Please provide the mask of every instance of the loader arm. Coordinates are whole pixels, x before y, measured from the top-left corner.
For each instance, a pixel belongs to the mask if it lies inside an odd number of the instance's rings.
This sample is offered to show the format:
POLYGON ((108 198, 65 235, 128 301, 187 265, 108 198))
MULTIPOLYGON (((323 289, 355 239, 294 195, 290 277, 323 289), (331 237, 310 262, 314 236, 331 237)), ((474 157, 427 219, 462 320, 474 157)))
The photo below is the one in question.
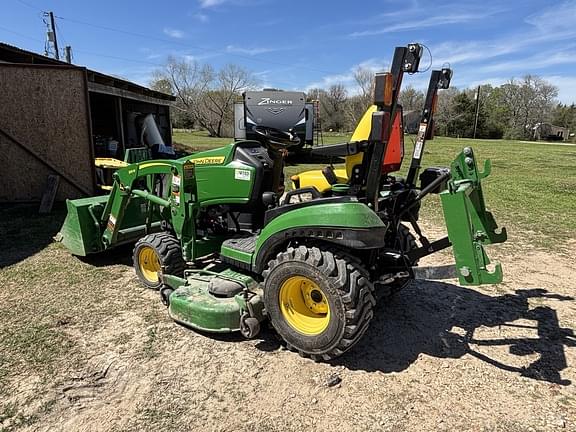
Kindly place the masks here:
POLYGON ((198 209, 194 162, 187 160, 155 160, 132 164, 120 169, 114 173, 114 182, 109 195, 67 201, 68 215, 57 237, 73 254, 81 256, 104 251, 124 243, 132 242, 146 234, 161 230, 161 224, 172 230, 181 243, 185 259, 192 258, 195 235, 195 213, 198 209))
POLYGON ((158 206, 161 219, 170 226, 180 241, 185 259, 191 259, 195 232, 195 217, 197 198, 194 162, 187 160, 160 160, 133 164, 116 172, 114 176, 114 184, 101 219, 107 221, 102 237, 102 241, 106 248, 116 243, 119 230, 124 224, 124 216, 132 198, 138 197, 146 201, 146 231, 149 231, 153 206, 158 206), (162 190, 161 196, 157 195, 155 188, 156 176, 161 176, 162 190))

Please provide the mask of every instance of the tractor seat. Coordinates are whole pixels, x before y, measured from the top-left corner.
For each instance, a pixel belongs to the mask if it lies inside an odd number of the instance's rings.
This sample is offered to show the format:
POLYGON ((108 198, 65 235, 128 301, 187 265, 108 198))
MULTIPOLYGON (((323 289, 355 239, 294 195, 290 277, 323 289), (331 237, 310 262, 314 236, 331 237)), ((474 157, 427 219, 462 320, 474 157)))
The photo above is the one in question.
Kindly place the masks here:
POLYGON ((323 195, 332 190, 332 185, 337 184, 344 184, 348 183, 348 179, 346 169, 345 167, 333 169, 330 165, 321 170, 313 170, 300 173, 291 177, 294 189, 304 189, 312 187, 316 189, 321 195, 323 195))

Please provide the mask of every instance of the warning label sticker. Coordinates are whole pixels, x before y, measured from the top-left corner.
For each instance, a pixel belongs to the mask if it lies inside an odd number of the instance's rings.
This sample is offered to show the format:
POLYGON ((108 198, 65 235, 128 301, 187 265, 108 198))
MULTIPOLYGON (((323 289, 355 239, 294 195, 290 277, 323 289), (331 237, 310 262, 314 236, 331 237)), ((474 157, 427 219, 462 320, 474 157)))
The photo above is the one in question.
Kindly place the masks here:
POLYGON ((107 223, 107 228, 108 230, 113 231, 116 225, 116 217, 115 217, 111 214, 110 213, 109 219, 107 223))
POLYGON ((421 123, 419 127, 418 135, 413 154, 413 157, 420 160, 421 156, 422 150, 427 128, 427 124, 425 123, 421 123))

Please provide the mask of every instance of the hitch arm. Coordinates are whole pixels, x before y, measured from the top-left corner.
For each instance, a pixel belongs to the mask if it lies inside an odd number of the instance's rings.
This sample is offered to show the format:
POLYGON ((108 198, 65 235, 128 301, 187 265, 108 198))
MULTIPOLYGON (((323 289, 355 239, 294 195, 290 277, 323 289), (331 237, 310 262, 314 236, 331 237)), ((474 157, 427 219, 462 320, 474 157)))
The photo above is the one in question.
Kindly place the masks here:
POLYGON ((374 90, 374 104, 378 108, 372 115, 372 125, 367 150, 363 159, 362 168, 363 177, 362 182, 366 189, 366 202, 377 212, 382 172, 382 166, 397 110, 398 100, 404 73, 417 73, 423 49, 422 45, 414 43, 404 47, 396 47, 391 67, 390 72, 381 74, 376 74, 374 90))
POLYGON ((410 185, 415 185, 416 180, 421 166, 421 162, 424 151, 426 139, 433 139, 434 120, 433 117, 436 108, 438 89, 448 89, 453 73, 451 69, 447 68, 440 70, 436 70, 432 71, 424 107, 421 114, 417 137, 413 152, 410 168, 405 182, 410 185))

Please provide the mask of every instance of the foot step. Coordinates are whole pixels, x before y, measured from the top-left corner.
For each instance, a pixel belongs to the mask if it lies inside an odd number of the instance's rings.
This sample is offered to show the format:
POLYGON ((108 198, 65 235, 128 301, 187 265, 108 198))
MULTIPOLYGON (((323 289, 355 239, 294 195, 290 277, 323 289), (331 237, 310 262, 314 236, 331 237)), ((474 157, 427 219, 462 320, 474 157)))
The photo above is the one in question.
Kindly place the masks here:
POLYGON ((227 240, 223 242, 222 246, 231 249, 247 253, 253 253, 255 249, 256 244, 258 237, 256 234, 251 236, 241 236, 232 238, 227 240))

